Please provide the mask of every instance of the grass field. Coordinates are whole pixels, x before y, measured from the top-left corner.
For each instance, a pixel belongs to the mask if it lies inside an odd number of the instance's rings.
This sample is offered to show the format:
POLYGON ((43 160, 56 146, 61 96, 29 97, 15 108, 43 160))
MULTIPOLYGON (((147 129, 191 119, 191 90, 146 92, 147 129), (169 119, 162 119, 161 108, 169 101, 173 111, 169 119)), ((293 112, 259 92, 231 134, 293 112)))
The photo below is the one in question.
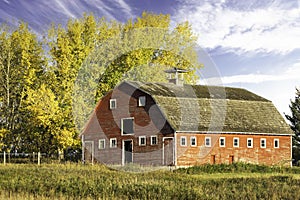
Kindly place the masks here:
POLYGON ((50 164, 40 165, 18 164, 0 165, 0 199, 300 199, 300 168, 286 168, 259 166, 239 163, 231 165, 207 165, 171 171, 163 170, 144 173, 131 173, 112 170, 100 165, 62 164, 50 164))

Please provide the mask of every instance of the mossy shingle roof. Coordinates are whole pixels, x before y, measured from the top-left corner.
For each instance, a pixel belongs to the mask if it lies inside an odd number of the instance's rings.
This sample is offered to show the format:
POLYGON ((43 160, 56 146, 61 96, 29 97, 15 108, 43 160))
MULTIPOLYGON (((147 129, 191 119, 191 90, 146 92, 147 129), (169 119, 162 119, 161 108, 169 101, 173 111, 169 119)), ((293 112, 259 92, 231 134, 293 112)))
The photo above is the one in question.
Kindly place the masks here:
POLYGON ((227 87, 195 85, 187 85, 179 86, 169 83, 147 83, 128 81, 126 83, 152 96, 155 101, 174 130, 179 131, 211 131, 234 132, 284 134, 290 134, 292 133, 290 128, 271 101, 264 98, 244 89, 227 87))

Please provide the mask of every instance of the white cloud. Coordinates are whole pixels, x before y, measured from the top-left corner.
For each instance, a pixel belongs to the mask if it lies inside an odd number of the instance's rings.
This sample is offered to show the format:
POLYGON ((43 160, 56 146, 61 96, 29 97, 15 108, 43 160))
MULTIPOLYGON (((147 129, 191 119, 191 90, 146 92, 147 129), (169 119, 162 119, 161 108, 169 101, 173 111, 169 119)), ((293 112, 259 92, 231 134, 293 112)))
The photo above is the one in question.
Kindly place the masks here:
POLYGON ((290 67, 285 70, 287 71, 285 71, 280 74, 262 74, 256 73, 237 75, 232 76, 216 77, 207 78, 201 79, 199 80, 199 84, 214 84, 220 85, 220 83, 225 85, 229 84, 244 83, 259 83, 272 81, 295 80, 300 80, 300 62, 296 63, 295 63, 290 67))
POLYGON ((60 0, 55 0, 53 1, 38 2, 34 5, 29 4, 31 3, 26 3, 24 4, 27 9, 30 10, 38 6, 43 9, 47 9, 43 11, 50 13, 54 11, 58 13, 62 14, 68 17, 69 18, 77 18, 83 15, 84 12, 86 12, 86 9, 83 3, 83 2, 76 0, 72 1, 60 0))
POLYGON ((285 113, 290 114, 289 106, 290 102, 290 99, 293 99, 295 95, 295 87, 300 88, 300 61, 294 64, 287 68, 279 74, 261 74, 257 73, 245 74, 231 76, 219 77, 215 77, 204 79, 199 80, 198 84, 207 85, 217 85, 238 87, 242 87, 251 91, 259 95, 272 101, 282 115, 285 113))
POLYGON ((133 16, 132 12, 133 14, 131 7, 123 0, 118 0, 116 1, 124 12, 125 13, 130 17, 134 17, 133 16))
POLYGON ((219 47, 232 51, 234 49, 238 52, 274 52, 284 54, 292 51, 300 47, 300 11, 299 7, 291 8, 290 9, 282 8, 278 5, 265 8, 262 7, 244 10, 231 9, 226 2, 222 1, 217 3, 203 2, 199 1, 199 4, 195 1, 191 4, 187 3, 183 3, 173 18, 176 21, 183 21, 187 20, 191 23, 195 33, 199 35, 199 45, 206 48, 213 49, 219 47))

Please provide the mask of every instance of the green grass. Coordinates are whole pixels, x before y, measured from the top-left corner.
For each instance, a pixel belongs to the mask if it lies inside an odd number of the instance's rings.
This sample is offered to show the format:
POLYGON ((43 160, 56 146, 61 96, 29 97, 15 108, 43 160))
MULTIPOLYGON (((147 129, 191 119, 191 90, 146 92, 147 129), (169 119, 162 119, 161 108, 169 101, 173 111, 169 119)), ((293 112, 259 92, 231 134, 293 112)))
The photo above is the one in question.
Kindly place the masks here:
POLYGON ((239 163, 237 162, 230 165, 226 164, 212 165, 208 164, 197 166, 186 168, 182 168, 177 170, 177 172, 185 173, 189 174, 206 173, 287 173, 300 174, 300 168, 298 167, 286 167, 274 166, 258 165, 243 163, 239 163))
POLYGON ((46 164, 41 166, 25 164, 14 164, 9 165, 0 165, 0 199, 295 199, 299 198, 300 184, 300 172, 299 168, 282 168, 251 165, 245 164, 223 165, 207 165, 171 171, 165 170, 156 171, 145 173, 133 173, 111 170, 102 165, 60 164, 46 164))

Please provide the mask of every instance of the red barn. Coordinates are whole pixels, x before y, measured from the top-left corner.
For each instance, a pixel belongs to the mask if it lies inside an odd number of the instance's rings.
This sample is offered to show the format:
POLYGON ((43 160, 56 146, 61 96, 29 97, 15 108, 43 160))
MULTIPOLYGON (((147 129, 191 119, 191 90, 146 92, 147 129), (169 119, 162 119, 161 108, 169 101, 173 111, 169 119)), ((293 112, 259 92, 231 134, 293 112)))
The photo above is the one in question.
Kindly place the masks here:
POLYGON ((291 165, 292 139, 292 132, 288 125, 272 103, 268 100, 246 90, 238 88, 194 85, 181 85, 169 83, 148 83, 124 81, 102 98, 97 105, 94 112, 81 135, 83 146, 83 159, 87 162, 96 162, 115 165, 123 165, 127 163, 135 163, 143 165, 168 165, 185 166, 209 163, 213 164, 239 162, 244 162, 269 165, 291 165))

